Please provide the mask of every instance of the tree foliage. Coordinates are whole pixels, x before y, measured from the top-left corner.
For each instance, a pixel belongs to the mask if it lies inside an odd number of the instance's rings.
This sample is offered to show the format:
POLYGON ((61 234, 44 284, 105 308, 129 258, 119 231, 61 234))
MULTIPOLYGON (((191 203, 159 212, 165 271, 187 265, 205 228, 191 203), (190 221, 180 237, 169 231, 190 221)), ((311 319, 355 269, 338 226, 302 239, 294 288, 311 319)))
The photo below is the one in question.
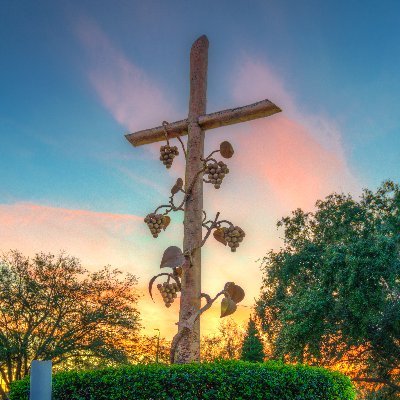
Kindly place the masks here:
POLYGON ((220 323, 217 334, 210 336, 203 336, 201 342, 201 360, 204 361, 225 360, 240 359, 240 351, 244 335, 244 331, 232 318, 228 318, 220 323))
POLYGON ((261 339, 254 319, 250 317, 248 324, 246 333, 244 337, 241 349, 241 360, 245 361, 258 362, 263 362, 265 357, 265 353, 263 347, 263 343, 261 339))
POLYGON ((400 390, 400 255, 400 187, 396 184, 388 180, 374 193, 366 188, 358 201, 349 195, 335 193, 317 202, 315 211, 308 213, 298 209, 278 223, 284 230, 284 246, 278 251, 270 251, 264 259, 262 292, 257 304, 257 312, 262 321, 263 328, 272 342, 275 356, 284 357, 293 361, 321 363, 327 365, 345 363, 352 366, 351 373, 360 380, 369 379, 369 383, 385 383, 393 391, 400 390))
MULTIPOLYGON (((355 393, 349 378, 339 373, 320 368, 301 365, 286 365, 282 363, 269 361, 261 364, 230 360, 211 363, 199 363, 164 365, 160 364, 124 366, 80 372, 74 371, 55 374, 53 381, 53 400, 69 400, 73 399, 86 400, 148 400, 152 399, 163 400, 222 400, 231 399, 252 400, 256 399, 337 400, 355 400, 355 393)), ((25 379, 14 383, 10 395, 10 400, 28 400, 29 380, 25 379)))
MULTIPOLYGON (((133 361, 140 364, 150 364, 156 362, 157 348, 157 335, 153 336, 141 335, 138 341, 138 345, 135 351, 135 355, 133 361)), ((170 353, 171 341, 161 337, 159 341, 158 352, 158 359, 159 363, 164 364, 170 364, 170 353)))
POLYGON ((52 359, 54 367, 73 365, 102 364, 126 361, 136 342, 136 335, 139 328, 139 313, 136 308, 137 298, 135 287, 137 280, 135 276, 127 275, 121 280, 119 270, 110 270, 107 266, 97 272, 90 273, 82 267, 77 259, 66 255, 38 254, 32 259, 25 257, 17 251, 12 251, 0 259, 0 374, 6 385, 27 375, 32 360, 52 359))

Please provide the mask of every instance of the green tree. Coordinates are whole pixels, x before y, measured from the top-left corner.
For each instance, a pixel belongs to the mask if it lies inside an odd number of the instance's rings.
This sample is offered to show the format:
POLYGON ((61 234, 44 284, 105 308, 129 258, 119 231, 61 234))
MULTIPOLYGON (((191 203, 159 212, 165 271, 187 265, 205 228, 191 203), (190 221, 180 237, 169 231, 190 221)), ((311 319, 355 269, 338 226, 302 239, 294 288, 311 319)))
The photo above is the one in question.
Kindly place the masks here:
MULTIPOLYGON (((138 340, 138 345, 135 351, 134 363, 143 364, 150 364, 156 362, 157 354, 157 335, 151 336, 141 334, 138 340)), ((158 349, 158 355, 159 363, 166 364, 170 364, 170 352, 171 342, 163 337, 160 337, 158 349)))
POLYGON ((277 223, 284 229, 284 246, 278 251, 270 251, 263 261, 263 285, 256 312, 262 321, 262 326, 273 346, 274 356, 294 361, 331 365, 341 363, 350 366, 354 380, 385 385, 385 390, 395 392, 400 390, 400 193, 399 185, 387 180, 375 193, 366 189, 358 201, 349 195, 335 193, 317 202, 315 211, 308 214, 299 209, 277 223))
POLYGON ((139 320, 139 313, 136 307, 138 297, 135 291, 136 277, 129 275, 120 280, 120 272, 106 267, 96 272, 90 273, 82 267, 76 258, 65 255, 38 254, 32 259, 25 257, 17 251, 12 251, 0 259, 0 374, 5 384, 5 388, 0 388, 0 394, 5 399, 7 389, 12 381, 20 379, 29 374, 31 361, 35 359, 51 359, 55 367, 80 366, 121 362, 127 362, 132 351, 137 345, 137 333, 140 327, 139 320))
POLYGON ((263 347, 263 343, 261 339, 254 319, 250 317, 248 324, 246 333, 243 340, 241 351, 241 360, 255 362, 264 362, 265 355, 263 347))
POLYGON ((243 329, 231 318, 229 318, 220 322, 217 334, 210 336, 203 336, 201 342, 201 360, 206 361, 211 361, 223 359, 229 360, 230 359, 240 359, 240 350, 244 335, 243 329))

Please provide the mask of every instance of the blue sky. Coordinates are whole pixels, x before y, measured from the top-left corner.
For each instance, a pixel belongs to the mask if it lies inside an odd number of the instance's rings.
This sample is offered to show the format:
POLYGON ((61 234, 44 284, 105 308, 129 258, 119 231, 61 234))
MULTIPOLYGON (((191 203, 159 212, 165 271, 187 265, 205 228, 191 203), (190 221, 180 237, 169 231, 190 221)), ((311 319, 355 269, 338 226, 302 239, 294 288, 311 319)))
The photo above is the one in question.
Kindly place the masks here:
MULTIPOLYGON (((120 179, 95 156, 111 145, 114 150, 128 149, 122 135, 125 128, 118 125, 97 100, 85 76, 86 61, 85 52, 76 36, 76 26, 83 18, 95 21, 122 51, 164 87, 183 117, 186 111, 188 84, 188 47, 199 34, 206 33, 210 39, 209 110, 232 105, 225 77, 238 57, 245 53, 261 58, 274 67, 305 111, 325 114, 337 121, 340 125, 351 165, 366 185, 376 185, 385 178, 399 179, 399 122, 398 113, 400 85, 400 46, 398 39, 400 20, 400 4, 395 1, 373 2, 341 1, 285 1, 279 2, 257 1, 202 2, 180 1, 165 2, 99 1, 60 2, 46 1, 3 1, 0 34, 1 67, 0 132, 2 140, 0 164, 2 186, 0 201, 28 200, 95 208, 104 211, 107 206, 101 199, 107 198, 103 185, 106 179, 108 189, 127 191, 120 179), (97 192, 96 196, 80 192, 84 181, 88 191, 97 192)), ((114 211, 132 212, 117 201, 114 211)))
MULTIPOLYGON (((208 111, 214 111, 268 98, 283 108, 282 117, 260 125, 235 127, 210 136, 210 147, 231 134, 239 156, 232 182, 247 187, 240 196, 233 186, 226 189, 226 197, 216 200, 215 194, 210 194, 210 208, 219 202, 233 211, 238 200, 245 204, 249 190, 252 207, 265 213, 264 224, 248 223, 258 233, 268 225, 267 238, 244 250, 243 257, 253 260, 278 243, 274 222, 297 206, 310 208, 315 200, 337 189, 358 193, 362 187, 374 188, 385 179, 400 180, 400 41, 400 3, 396 1, 151 1, 4 1, 0 2, 0 221, 9 221, 0 231, 4 247, 20 247, 27 251, 57 248, 49 245, 54 234, 63 237, 76 209, 94 212, 93 217, 77 222, 82 243, 100 230, 130 243, 124 232, 116 234, 110 226, 112 218, 103 226, 98 213, 142 217, 165 196, 180 170, 167 174, 157 160, 156 147, 134 149, 124 138, 125 131, 160 125, 161 121, 184 118, 187 112, 189 50, 193 41, 204 33, 209 39, 208 111), (41 226, 44 235, 31 247, 32 235, 38 236, 36 206, 61 210, 63 223, 56 229, 46 218, 41 226), (24 214, 24 220, 5 218, 24 214), (265 155, 256 151, 266 148, 265 155)), ((69 251, 80 256, 89 264, 98 262, 89 245, 85 251, 75 242, 65 246, 69 251)), ((138 273, 133 266, 123 262, 127 255, 122 247, 107 262, 116 262, 138 273)), ((231 211, 239 218, 255 220, 251 213, 244 215, 231 211)), ((259 275, 255 272, 253 296, 259 284, 259 275)), ((155 243, 146 237, 143 243, 150 248, 155 243)), ((105 242, 116 244, 111 238, 104 237, 105 242)))

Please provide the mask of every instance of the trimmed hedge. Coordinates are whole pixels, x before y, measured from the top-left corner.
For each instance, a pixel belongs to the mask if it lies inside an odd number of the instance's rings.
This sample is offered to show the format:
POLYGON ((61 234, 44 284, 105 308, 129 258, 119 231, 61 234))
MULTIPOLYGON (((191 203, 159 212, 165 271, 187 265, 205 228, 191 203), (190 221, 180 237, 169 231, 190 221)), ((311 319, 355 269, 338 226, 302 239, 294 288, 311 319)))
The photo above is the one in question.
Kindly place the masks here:
MULTIPOLYGON (((53 378, 53 400, 194 400, 198 399, 221 400, 233 399, 240 400, 320 400, 355 400, 355 392, 349 378, 339 373, 320 368, 301 365, 287 365, 279 362, 253 363, 236 361, 203 363, 170 366, 153 364, 149 365, 137 365, 80 372, 65 372, 55 374, 53 378)), ((28 400, 29 378, 11 384, 10 400, 28 400)))

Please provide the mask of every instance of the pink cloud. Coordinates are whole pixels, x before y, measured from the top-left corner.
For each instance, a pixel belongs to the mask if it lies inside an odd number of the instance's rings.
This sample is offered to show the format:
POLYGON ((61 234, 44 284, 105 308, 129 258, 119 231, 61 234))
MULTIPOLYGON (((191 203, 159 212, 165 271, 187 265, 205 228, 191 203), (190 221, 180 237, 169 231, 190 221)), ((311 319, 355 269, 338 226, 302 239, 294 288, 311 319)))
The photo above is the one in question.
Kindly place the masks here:
POLYGON ((93 21, 83 18, 77 28, 77 33, 89 56, 89 67, 88 74, 89 80, 103 104, 118 122, 131 131, 152 127, 160 124, 164 120, 173 117, 174 111, 170 98, 166 97, 159 84, 154 81, 147 73, 131 61, 118 49, 101 29, 93 21))
POLYGON ((254 183, 267 186, 273 198, 273 203, 287 209, 302 207, 308 209, 312 208, 316 200, 324 197, 333 191, 346 191, 353 188, 354 180, 349 170, 340 155, 333 149, 326 148, 301 124, 283 116, 277 116, 268 121, 259 121, 251 123, 247 131, 246 137, 237 137, 238 147, 245 149, 245 154, 238 163, 244 173, 253 174, 254 183))
POLYGON ((14 204, 0 204, 0 252, 6 252, 11 249, 18 249, 28 256, 32 256, 37 252, 43 251, 56 254, 61 250, 80 259, 83 266, 93 271, 97 270, 107 264, 134 274, 139 278, 138 290, 141 296, 139 303, 143 324, 148 334, 154 334, 153 328, 161 328, 163 335, 170 338, 175 333, 177 314, 171 309, 167 315, 159 302, 153 303, 148 295, 147 288, 148 281, 157 271, 163 244, 159 251, 154 249, 154 240, 147 230, 142 218, 134 215, 115 214, 53 207, 29 203, 16 203, 14 204))
POLYGON ((282 113, 265 119, 254 121, 243 126, 236 127, 234 131, 234 139, 239 150, 237 154, 239 159, 237 167, 247 174, 252 175, 253 183, 267 186, 277 205, 286 210, 300 207, 311 208, 317 199, 325 196, 333 191, 353 191, 359 187, 347 163, 345 149, 342 143, 340 131, 336 124, 327 117, 319 115, 312 115, 302 112, 297 100, 285 87, 281 79, 267 65, 245 56, 236 69, 233 81, 233 94, 236 101, 244 104, 268 98, 284 109, 282 113))
MULTIPOLYGON (((60 208, 28 203, 16 203, 14 204, 0 204, 0 251, 6 252, 11 249, 18 249, 26 255, 31 256, 40 251, 57 253, 61 250, 80 259, 83 266, 94 271, 107 264, 132 273, 139 277, 138 289, 140 294, 139 307, 146 333, 153 336, 155 327, 161 329, 162 335, 171 339, 176 332, 176 324, 178 317, 178 301, 169 309, 165 310, 160 296, 155 288, 155 304, 149 297, 147 287, 149 279, 159 272, 159 265, 163 249, 172 243, 178 245, 176 234, 181 238, 181 224, 176 227, 173 221, 168 230, 156 240, 152 238, 141 217, 137 216, 60 208)), ((216 304, 203 320, 204 332, 211 332, 219 323, 219 308, 216 304)), ((220 290, 227 279, 222 276, 217 285, 211 284, 215 279, 215 273, 208 276, 205 284, 206 290, 213 294, 220 290)), ((238 319, 247 316, 247 307, 238 315, 238 319)))
POLYGON ((237 253, 232 253, 212 239, 205 247, 204 262, 204 283, 213 290, 217 290, 221 282, 232 280, 243 285, 247 294, 245 302, 251 305, 253 298, 258 296, 261 280, 260 263, 257 259, 262 258, 270 248, 278 248, 282 245, 281 232, 276 230, 276 221, 298 207, 308 210, 312 209, 316 200, 324 197, 334 191, 357 192, 360 186, 353 176, 346 159, 346 151, 342 143, 340 130, 335 123, 325 116, 300 112, 295 96, 286 89, 281 79, 266 65, 247 57, 241 60, 232 77, 233 96, 236 106, 243 105, 267 98, 283 108, 283 113, 268 118, 227 127, 208 133, 206 143, 208 153, 218 147, 219 142, 227 139, 232 142, 235 149, 235 156, 227 161, 231 172, 225 178, 220 190, 215 190, 207 184, 205 188, 205 207, 210 217, 221 210, 221 216, 242 227, 246 232, 246 238, 237 253))
POLYGON ((16 203, 14 204, 0 204, 0 241, 3 251, 16 248, 30 255, 40 251, 56 252, 63 250, 78 257, 90 266, 97 267, 111 263, 115 263, 122 267, 131 268, 134 261, 127 262, 126 258, 129 239, 139 234, 142 223, 142 218, 137 216, 96 212, 85 210, 75 210, 52 207, 28 203, 16 203))

